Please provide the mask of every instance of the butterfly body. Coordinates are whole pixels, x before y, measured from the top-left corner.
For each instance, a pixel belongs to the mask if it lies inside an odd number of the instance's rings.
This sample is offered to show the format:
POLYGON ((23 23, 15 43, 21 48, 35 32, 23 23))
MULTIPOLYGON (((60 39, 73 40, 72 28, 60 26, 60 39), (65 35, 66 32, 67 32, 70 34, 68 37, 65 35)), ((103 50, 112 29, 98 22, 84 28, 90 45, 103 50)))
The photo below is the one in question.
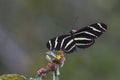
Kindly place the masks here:
POLYGON ((97 38, 103 34, 103 31, 104 33, 107 29, 107 26, 103 23, 96 23, 91 25, 90 25, 82 28, 78 30, 72 30, 68 33, 70 34, 61 35, 51 39, 47 42, 47 48, 52 51, 57 51, 61 50, 65 52, 66 53, 70 53, 74 51, 75 51, 76 47, 83 49, 81 48, 87 48, 91 46, 93 44, 94 44, 96 38, 97 38))

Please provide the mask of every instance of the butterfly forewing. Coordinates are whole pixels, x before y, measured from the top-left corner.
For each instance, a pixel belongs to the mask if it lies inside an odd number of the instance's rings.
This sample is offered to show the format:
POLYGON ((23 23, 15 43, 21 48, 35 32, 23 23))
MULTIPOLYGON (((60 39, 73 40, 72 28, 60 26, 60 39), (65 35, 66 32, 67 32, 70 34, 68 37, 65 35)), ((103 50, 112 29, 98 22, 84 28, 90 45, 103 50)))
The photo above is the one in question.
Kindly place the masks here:
POLYGON ((78 31, 74 33, 75 37, 85 37, 93 39, 92 38, 94 39, 98 37, 104 32, 106 31, 107 27, 105 24, 101 23, 96 23, 94 24, 93 24, 78 30, 78 31))
POLYGON ((74 50, 75 43, 74 42, 71 36, 69 35, 61 35, 59 36, 49 40, 47 43, 47 48, 51 50, 51 51, 58 50, 62 50, 67 53, 68 53, 74 50))
POLYGON ((102 33, 106 31, 107 27, 105 24, 101 23, 95 23, 97 24, 93 24, 78 30, 78 31, 74 33, 74 39, 77 47, 82 48, 88 48, 90 46, 94 43, 96 38, 100 36, 102 33))

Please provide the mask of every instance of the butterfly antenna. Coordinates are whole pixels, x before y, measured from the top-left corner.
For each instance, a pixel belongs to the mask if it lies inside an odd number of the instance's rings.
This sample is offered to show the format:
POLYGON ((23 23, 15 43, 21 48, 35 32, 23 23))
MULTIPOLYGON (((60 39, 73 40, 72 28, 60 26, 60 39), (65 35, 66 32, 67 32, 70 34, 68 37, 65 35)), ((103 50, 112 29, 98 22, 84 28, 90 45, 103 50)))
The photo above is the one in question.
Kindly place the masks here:
POLYGON ((72 33, 77 31, 74 26, 77 21, 79 17, 80 16, 76 16, 76 17, 73 22, 71 28, 72 28, 70 32, 71 34, 72 35, 74 34, 72 33))
POLYGON ((76 16, 75 20, 73 22, 71 27, 72 27, 73 30, 75 25, 75 24, 77 21, 79 17, 80 16, 76 16))

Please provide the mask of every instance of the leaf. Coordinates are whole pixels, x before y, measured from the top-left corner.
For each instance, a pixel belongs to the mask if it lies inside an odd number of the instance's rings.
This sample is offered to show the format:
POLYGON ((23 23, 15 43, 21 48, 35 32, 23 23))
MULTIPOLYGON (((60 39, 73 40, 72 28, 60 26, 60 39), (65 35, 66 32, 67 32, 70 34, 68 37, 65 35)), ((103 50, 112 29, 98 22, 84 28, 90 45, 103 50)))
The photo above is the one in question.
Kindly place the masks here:
POLYGON ((0 80, 25 80, 27 79, 23 76, 18 74, 5 74, 0 76, 0 80))

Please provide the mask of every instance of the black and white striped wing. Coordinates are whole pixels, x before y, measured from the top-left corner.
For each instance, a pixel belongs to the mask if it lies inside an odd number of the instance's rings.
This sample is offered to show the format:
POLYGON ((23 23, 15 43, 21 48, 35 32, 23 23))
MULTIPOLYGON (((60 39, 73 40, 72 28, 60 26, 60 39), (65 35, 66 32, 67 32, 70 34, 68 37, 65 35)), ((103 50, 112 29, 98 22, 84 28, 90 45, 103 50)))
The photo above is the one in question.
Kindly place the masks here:
POLYGON ((97 38, 103 34, 103 31, 104 33, 107 29, 107 26, 105 24, 101 23, 97 23, 93 24, 78 30, 73 30, 69 33, 71 34, 65 35, 61 35, 52 39, 50 39, 47 43, 47 48, 51 50, 52 51, 57 51, 61 50, 65 52, 65 53, 69 53, 74 51, 76 48, 76 47, 81 48, 87 48, 91 46, 93 44, 94 44, 96 38, 97 38))
POLYGON ((51 50, 52 51, 57 51, 61 50, 65 52, 65 53, 69 53, 75 50, 75 42, 74 42, 72 37, 70 36, 72 35, 61 35, 59 36, 49 40, 47 43, 47 48, 51 50))
POLYGON ((95 39, 102 35, 104 31, 105 32, 107 28, 107 26, 105 24, 101 23, 96 23, 94 24, 93 24, 78 30, 78 31, 74 33, 74 39, 77 47, 82 48, 87 48, 92 45, 95 41, 95 39))
POLYGON ((76 45, 78 48, 87 48, 93 44, 94 44, 95 40, 94 39, 90 39, 85 37, 80 37, 82 38, 74 38, 76 45))

